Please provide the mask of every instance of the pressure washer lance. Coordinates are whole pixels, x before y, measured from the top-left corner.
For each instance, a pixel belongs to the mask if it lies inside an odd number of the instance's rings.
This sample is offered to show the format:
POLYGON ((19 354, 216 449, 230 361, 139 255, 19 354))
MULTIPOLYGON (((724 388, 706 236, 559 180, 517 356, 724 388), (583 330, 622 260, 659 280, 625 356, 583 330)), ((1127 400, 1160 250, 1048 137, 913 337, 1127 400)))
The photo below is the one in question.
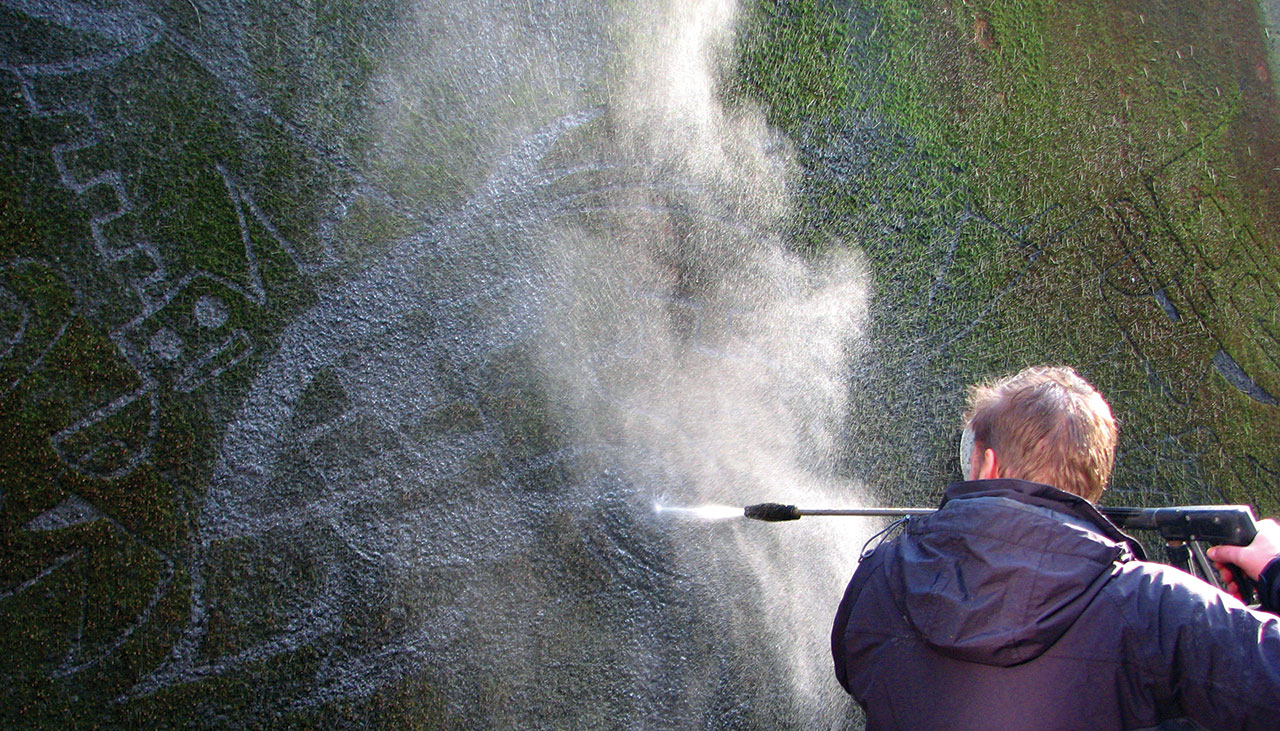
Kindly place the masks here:
MULTIPOLYGON (((1225 544, 1243 546, 1252 542, 1257 532, 1255 515, 1248 505, 1208 505, 1149 508, 1098 506, 1099 511, 1122 530, 1150 530, 1158 532, 1167 543, 1168 563, 1191 573, 1222 589, 1218 573, 1208 559, 1201 542, 1213 545, 1225 544)), ((803 509, 796 506, 776 503, 761 503, 744 507, 744 517, 768 522, 791 521, 807 516, 904 517, 930 515, 936 509, 920 508, 892 508, 803 509)), ((1253 583, 1240 570, 1234 570, 1237 582, 1248 599, 1253 583)))
POLYGON ((846 509, 801 509, 794 505, 788 505, 767 502, 744 507, 745 517, 757 520, 772 522, 795 520, 805 516, 844 516, 867 517, 900 517, 916 515, 925 515, 933 513, 935 509, 917 508, 868 508, 846 509))

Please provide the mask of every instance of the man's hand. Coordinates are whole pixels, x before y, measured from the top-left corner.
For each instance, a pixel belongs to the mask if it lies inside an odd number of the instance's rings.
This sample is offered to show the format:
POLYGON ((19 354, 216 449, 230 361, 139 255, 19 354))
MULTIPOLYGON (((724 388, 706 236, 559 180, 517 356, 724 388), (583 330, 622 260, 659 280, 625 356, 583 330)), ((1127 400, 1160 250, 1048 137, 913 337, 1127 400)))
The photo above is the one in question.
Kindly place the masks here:
POLYGON ((1220 545, 1209 548, 1208 555, 1216 564, 1226 590, 1237 597, 1242 594, 1231 568, 1237 568, 1255 582, 1270 561, 1280 556, 1280 525, 1273 518, 1257 522, 1257 534, 1252 542, 1247 546, 1220 545))

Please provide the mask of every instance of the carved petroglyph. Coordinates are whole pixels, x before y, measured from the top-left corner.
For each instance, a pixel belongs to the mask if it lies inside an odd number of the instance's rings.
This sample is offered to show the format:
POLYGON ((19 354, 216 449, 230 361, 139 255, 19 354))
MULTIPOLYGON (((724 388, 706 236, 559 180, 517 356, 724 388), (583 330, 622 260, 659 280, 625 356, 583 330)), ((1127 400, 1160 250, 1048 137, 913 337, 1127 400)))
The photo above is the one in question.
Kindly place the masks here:
MULTIPOLYGON (((398 573, 418 570, 453 555, 481 561, 477 546, 450 548, 417 545, 429 517, 418 510, 388 512, 387 495, 398 492, 390 462, 405 459, 406 479, 446 481, 457 477, 474 457, 503 449, 497 425, 481 420, 476 430, 414 445, 403 430, 453 401, 442 389, 437 368, 470 370, 528 337, 532 313, 516 308, 531 283, 496 251, 484 249, 484 240, 564 213, 552 192, 558 179, 537 169, 538 160, 564 135, 600 116, 597 110, 567 116, 527 140, 495 172, 483 192, 437 228, 401 241, 376 265, 336 291, 321 292, 319 304, 282 332, 275 357, 259 377, 224 437, 218 465, 204 505, 196 560, 191 570, 194 596, 191 621, 167 662, 133 690, 137 694, 223 672, 268 657, 291 652, 333 632, 344 606, 364 584, 341 559, 325 561, 315 585, 296 588, 283 631, 229 654, 210 653, 204 646, 211 630, 210 573, 223 569, 208 562, 219 545, 244 542, 250 546, 288 536, 301 545, 323 544, 327 530, 357 553, 351 558, 398 573), (336 372, 349 406, 320 423, 300 429, 293 426, 302 396, 322 372, 336 372), (386 431, 391 440, 379 454, 360 452, 348 459, 325 459, 326 444, 344 444, 357 430, 371 426, 386 431), (304 475, 282 471, 282 461, 291 456, 312 462, 319 481, 295 498, 280 495, 281 481, 302 479, 304 475), (356 538, 353 517, 370 509, 380 518, 372 533, 356 538), (406 320, 428 313, 436 326, 423 332, 406 320), (411 539, 411 553, 389 548, 411 539), (430 275, 447 267, 449 280, 430 275), (379 345, 389 339, 399 347, 379 345)), ((363 654, 329 670, 326 683, 352 684, 376 663, 363 654)), ((418 646, 430 633, 424 628, 371 652, 420 658, 418 646)), ((380 678, 394 677, 394 665, 373 673, 380 678)), ((562 460, 565 455, 538 455, 538 459, 562 460)), ((488 547, 505 555, 514 546, 488 547)), ((452 533, 441 526, 436 542, 452 533)))
POLYGON ((87 565, 102 548, 91 546, 81 547, 59 555, 33 575, 11 589, 0 592, 0 609, 4 608, 4 603, 29 592, 39 591, 55 577, 72 573, 72 583, 79 595, 78 616, 55 618, 59 621, 71 620, 76 632, 68 639, 61 661, 49 670, 52 678, 67 678, 95 667, 114 656, 138 631, 155 630, 153 621, 161 603, 172 590, 178 564, 172 556, 136 534, 110 515, 105 514, 82 496, 71 493, 65 500, 27 522, 23 529, 37 533, 55 532, 95 523, 106 524, 112 534, 143 553, 145 559, 134 555, 135 564, 153 562, 158 572, 148 595, 136 609, 136 614, 123 618, 105 617, 102 609, 90 601, 91 592, 87 565))
MULTIPOLYGON (((696 186, 658 183, 644 166, 626 160, 562 159, 601 133, 602 111, 590 109, 566 115, 525 139, 494 171, 480 193, 428 230, 397 242, 379 262, 337 288, 321 291, 316 306, 289 325, 227 429, 203 509, 195 559, 191 618, 166 662, 131 690, 132 699, 309 648, 333 655, 289 703, 302 708, 424 672, 462 717, 485 717, 472 701, 494 677, 497 647, 615 668, 593 692, 615 699, 640 695, 670 712, 688 712, 683 683, 711 658, 688 661, 673 647, 648 649, 645 667, 616 668, 616 649, 702 622, 682 603, 662 600, 683 575, 645 525, 652 499, 614 474, 644 470, 674 499, 691 499, 689 480, 748 471, 744 464, 768 460, 770 450, 722 447, 732 458, 701 454, 710 430, 768 420, 782 431, 802 427, 819 442, 820 423, 792 424, 788 405, 746 394, 810 375, 795 362, 782 362, 777 343, 801 339, 816 353, 830 345, 812 334, 861 300, 836 285, 857 280, 841 265, 821 276, 792 261, 781 269, 797 280, 814 282, 810 300, 791 303, 789 290, 721 294, 738 305, 713 304, 696 283, 675 287, 677 263, 660 251, 648 262, 623 241, 652 226, 695 221, 733 242, 726 252, 773 251, 762 234, 696 186), (563 550, 611 590, 589 589, 594 601, 633 601, 626 626, 574 639, 562 650, 536 648, 555 645, 587 589, 557 584, 564 579, 563 550), (614 413, 618 423, 567 442, 549 437, 542 421, 573 403, 614 413), (621 307, 618 322, 587 334, 558 319, 566 287, 604 308, 621 307), (577 363, 570 394, 540 385, 540 347, 577 363), (640 326, 679 332, 685 371, 660 384, 665 345, 640 326), (247 571, 274 577, 270 609, 231 589, 231 576, 247 571), (675 409, 655 389, 664 385, 707 401, 705 414, 691 402, 675 409), (484 592, 494 586, 519 585, 522 593, 496 608, 484 592), (768 308, 795 308, 785 334, 763 330, 777 324, 768 308), (650 449, 625 437, 636 429, 670 436, 650 449), (631 392, 614 383, 630 370, 638 375, 631 392), (586 254, 593 246, 609 253, 610 264, 586 254), (697 476, 677 461, 705 463, 697 476)), ((839 398, 793 385, 787 397, 799 401, 839 398)), ((521 691, 534 709, 552 700, 535 684, 521 691)), ((688 576, 683 591, 697 591, 706 578, 688 576)), ((655 249, 672 242, 659 230, 655 249)))
MULTIPOLYGON (((105 325, 107 338, 133 377, 89 385, 87 400, 72 407, 72 418, 45 434, 59 459, 81 475, 98 480, 119 480, 134 474, 153 458, 167 401, 201 390, 247 360, 261 345, 243 322, 254 313, 279 308, 261 274, 264 247, 281 252, 303 282, 334 267, 334 227, 359 191, 342 192, 310 250, 305 252, 283 235, 236 177, 234 160, 199 161, 219 183, 239 237, 228 248, 242 250, 243 272, 232 274, 182 264, 188 242, 153 238, 156 190, 145 188, 144 171, 127 167, 146 134, 116 108, 102 103, 101 89, 113 87, 123 67, 170 51, 165 47, 207 48, 207 44, 191 44, 142 5, 6 0, 3 11, 44 24, 69 41, 32 54, 7 45, 0 63, 0 79, 21 115, 51 132, 42 143, 52 177, 47 186, 67 192, 72 214, 83 220, 83 228, 67 227, 64 233, 84 240, 65 242, 66 257, 12 259, 0 265, 0 381, 9 395, 42 369, 78 318, 90 317, 105 325), (98 299, 102 291, 122 293, 108 302, 98 299), (96 293, 86 300, 85 283, 96 293)), ((49 602, 61 615, 49 619, 70 626, 59 661, 47 669, 51 678, 68 679, 119 659, 123 647, 162 641, 172 619, 156 622, 163 607, 175 612, 174 582, 184 570, 163 541, 130 528, 152 520, 149 515, 114 515, 97 496, 50 484, 33 490, 60 492, 66 497, 21 525, 17 530, 71 547, 26 570, 25 578, 0 593, 0 611, 9 612, 20 602, 40 607, 49 602)), ((187 507, 152 503, 146 506, 164 515, 187 507)), ((230 68, 200 57, 214 77, 230 68)), ((13 498, 0 493, 0 509, 12 510, 13 498)), ((263 107, 257 104, 243 110, 246 122, 263 107)), ((181 98, 185 87, 175 84, 164 92, 181 98)), ((182 103, 203 105, 210 100, 194 97, 182 103)))
POLYGON ((24 379, 42 366, 48 354, 62 338, 79 308, 78 300, 65 276, 43 262, 27 259, 18 259, 0 265, 0 307, 4 307, 0 322, 4 323, 6 340, 0 359, 0 381, 6 394, 17 388, 24 379))
MULTIPOLYGON (((10 8, 91 38, 106 39, 108 48, 98 53, 46 61, 0 59, 0 71, 13 77, 24 107, 31 117, 62 125, 67 141, 54 143, 49 150, 59 184, 82 201, 88 213, 89 240, 107 268, 125 278, 137 299, 138 314, 109 334, 122 356, 137 373, 139 387, 92 407, 52 437, 53 445, 70 466, 91 476, 113 478, 127 474, 149 458, 156 434, 164 390, 189 394, 248 358, 257 346, 246 328, 228 326, 228 302, 246 302, 260 309, 269 306, 260 271, 258 247, 267 242, 285 252, 303 277, 315 276, 336 264, 332 227, 356 190, 340 196, 337 215, 326 218, 319 237, 320 256, 305 256, 274 225, 223 162, 214 165, 236 214, 247 271, 243 283, 207 270, 173 271, 166 245, 129 234, 125 222, 138 213, 138 205, 128 189, 126 170, 114 169, 85 170, 81 165, 94 153, 113 146, 113 134, 87 95, 93 84, 107 82, 117 66, 168 41, 198 56, 204 67, 239 93, 244 91, 233 66, 211 62, 200 43, 191 43, 146 8, 128 4, 105 10, 79 3, 9 2, 10 8), (121 431, 120 421, 145 420, 146 425, 131 442, 97 434, 121 431), (184 327, 174 323, 190 321, 193 308, 197 328, 184 327), (173 313, 175 306, 188 312, 173 313)), ((217 16, 222 25, 235 25, 225 8, 217 16)), ((245 112, 264 113, 256 102, 245 112)), ((248 96, 240 93, 235 97, 243 104, 248 96)), ((224 38, 216 43, 240 44, 224 38)))

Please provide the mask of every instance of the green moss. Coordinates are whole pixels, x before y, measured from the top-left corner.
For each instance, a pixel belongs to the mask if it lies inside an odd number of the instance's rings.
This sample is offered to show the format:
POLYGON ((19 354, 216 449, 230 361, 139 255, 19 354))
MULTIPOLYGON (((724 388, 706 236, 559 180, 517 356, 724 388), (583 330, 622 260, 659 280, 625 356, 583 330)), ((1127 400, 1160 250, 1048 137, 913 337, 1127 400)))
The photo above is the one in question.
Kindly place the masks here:
MULTIPOLYGON (((915 2, 887 0, 844 13, 845 31, 822 34, 836 14, 826 5, 760 6, 744 42, 743 89, 769 107, 770 119, 798 139, 806 172, 797 244, 816 252, 844 238, 865 250, 876 286, 876 357, 907 359, 944 387, 938 394, 921 394, 918 381, 886 402, 942 399, 958 410, 958 398, 945 389, 1041 360, 1070 362, 1097 375, 1099 385, 1127 408, 1127 443, 1116 478, 1170 499, 1266 500, 1266 486, 1280 470, 1271 411, 1230 386, 1213 371, 1212 354, 1224 347, 1257 382, 1278 390, 1269 307, 1247 293, 1275 288, 1277 265, 1272 247, 1259 244, 1275 229, 1275 202, 1258 156, 1277 129, 1274 94, 1250 60, 1261 57, 1252 8, 1196 4, 1171 9, 1151 3, 915 2), (832 175, 831 163, 833 122, 835 155, 856 154, 857 173, 832 175), (828 72, 830 48, 841 45, 848 75, 828 72), (1155 291, 1184 316, 1174 323, 1155 291), (874 133, 863 131, 867 113, 874 117, 874 133)), ((930 490, 946 475, 950 437, 945 413, 937 412, 927 440, 940 445, 921 484, 930 490)))
POLYGON ((857 101, 857 90, 847 59, 850 43, 847 27, 833 5, 822 0, 801 0, 794 2, 764 1, 755 4, 738 29, 738 69, 729 86, 732 94, 743 94, 764 106, 770 123, 793 134, 802 128, 831 126, 842 112, 857 101))

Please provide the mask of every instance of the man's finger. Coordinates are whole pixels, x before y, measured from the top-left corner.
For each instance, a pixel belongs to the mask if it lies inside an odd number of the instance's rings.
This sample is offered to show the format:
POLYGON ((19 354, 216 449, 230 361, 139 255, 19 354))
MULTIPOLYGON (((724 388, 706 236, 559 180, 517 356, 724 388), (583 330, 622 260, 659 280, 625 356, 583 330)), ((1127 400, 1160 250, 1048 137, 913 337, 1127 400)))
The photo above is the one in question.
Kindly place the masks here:
POLYGON ((1209 548, 1208 552, 1208 557, 1215 562, 1221 564, 1234 564, 1238 559, 1242 550, 1241 547, 1228 545, 1220 545, 1209 548))
POLYGON ((1234 580, 1234 575, 1228 566, 1221 564, 1215 564, 1221 581, 1224 586, 1234 580))

